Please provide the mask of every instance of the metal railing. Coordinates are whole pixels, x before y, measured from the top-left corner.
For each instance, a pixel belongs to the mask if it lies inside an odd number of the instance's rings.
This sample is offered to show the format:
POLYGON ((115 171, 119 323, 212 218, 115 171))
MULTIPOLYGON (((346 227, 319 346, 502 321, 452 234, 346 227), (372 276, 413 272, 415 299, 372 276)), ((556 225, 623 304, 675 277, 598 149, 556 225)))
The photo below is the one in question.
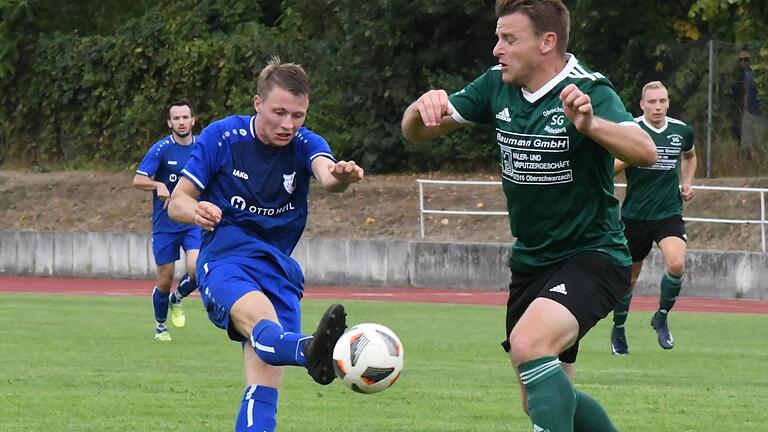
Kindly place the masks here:
MULTIPOLYGON (((424 215, 429 214, 458 215, 493 216, 508 216, 507 211, 484 211, 425 209, 424 192, 424 184, 431 184, 474 186, 501 186, 501 181, 471 181, 449 180, 437 180, 417 179, 419 190, 419 200, 420 216, 421 238, 425 239, 426 235, 424 215)), ((768 223, 766 219, 765 198, 768 189, 762 188, 728 187, 716 186, 691 186, 695 190, 706 190, 715 191, 760 193, 760 219, 739 219, 705 218, 685 216, 683 220, 693 222, 736 224, 759 224, 761 228, 762 252, 766 252, 766 227, 768 223)), ((626 183, 616 183, 614 187, 626 187, 626 183)))

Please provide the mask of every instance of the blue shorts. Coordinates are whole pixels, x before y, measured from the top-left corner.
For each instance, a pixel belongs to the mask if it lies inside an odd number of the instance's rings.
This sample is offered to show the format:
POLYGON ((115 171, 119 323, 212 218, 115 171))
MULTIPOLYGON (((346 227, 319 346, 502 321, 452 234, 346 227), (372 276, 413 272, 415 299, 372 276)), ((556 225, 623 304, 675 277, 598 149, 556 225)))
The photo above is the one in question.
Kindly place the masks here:
POLYGON ((201 245, 201 229, 195 226, 187 230, 174 233, 153 233, 152 238, 152 244, 155 261, 157 265, 163 265, 175 262, 180 258, 180 248, 184 249, 185 253, 190 250, 199 250, 201 245))
POLYGON ((202 300, 211 322, 220 328, 225 329, 232 340, 241 342, 247 339, 231 325, 230 312, 233 305, 243 296, 254 291, 260 291, 269 299, 275 309, 279 322, 285 331, 297 333, 301 332, 301 320, 300 301, 303 294, 303 285, 299 286, 289 281, 281 267, 269 259, 261 258, 248 259, 237 257, 235 258, 222 260, 210 265, 206 263, 198 266, 197 272, 202 300))

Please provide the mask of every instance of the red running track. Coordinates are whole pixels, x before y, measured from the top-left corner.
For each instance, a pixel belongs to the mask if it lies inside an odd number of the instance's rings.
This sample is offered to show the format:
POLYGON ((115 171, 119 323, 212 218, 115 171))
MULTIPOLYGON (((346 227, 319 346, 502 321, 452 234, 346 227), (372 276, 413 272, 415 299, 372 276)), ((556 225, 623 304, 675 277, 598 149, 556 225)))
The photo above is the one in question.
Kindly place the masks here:
MULTIPOLYGON (((305 298, 314 299, 342 299, 411 302, 489 305, 505 305, 508 294, 504 291, 396 288, 333 287, 309 285, 305 291, 305 298)), ((0 276, 0 292, 61 294, 76 295, 135 296, 149 295, 155 282, 150 280, 100 279, 31 277, 0 276)), ((680 297, 675 306, 675 311, 735 313, 768 314, 768 301, 709 298, 693 297, 680 297)), ((652 296, 634 296, 631 310, 656 310, 658 299, 652 296)))

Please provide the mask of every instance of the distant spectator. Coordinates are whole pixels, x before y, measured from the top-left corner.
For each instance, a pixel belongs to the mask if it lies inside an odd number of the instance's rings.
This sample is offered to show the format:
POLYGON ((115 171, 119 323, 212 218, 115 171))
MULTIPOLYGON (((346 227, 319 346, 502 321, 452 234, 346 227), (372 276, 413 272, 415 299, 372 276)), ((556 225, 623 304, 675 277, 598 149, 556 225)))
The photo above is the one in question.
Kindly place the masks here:
POLYGON ((746 49, 742 49, 739 53, 738 57, 741 70, 741 74, 739 78, 739 86, 736 93, 739 108, 742 114, 741 118, 740 143, 742 150, 746 152, 752 160, 758 157, 758 150, 762 150, 765 124, 765 121, 762 116, 758 96, 758 91, 754 79, 754 73, 750 65, 750 57, 749 53, 746 49))

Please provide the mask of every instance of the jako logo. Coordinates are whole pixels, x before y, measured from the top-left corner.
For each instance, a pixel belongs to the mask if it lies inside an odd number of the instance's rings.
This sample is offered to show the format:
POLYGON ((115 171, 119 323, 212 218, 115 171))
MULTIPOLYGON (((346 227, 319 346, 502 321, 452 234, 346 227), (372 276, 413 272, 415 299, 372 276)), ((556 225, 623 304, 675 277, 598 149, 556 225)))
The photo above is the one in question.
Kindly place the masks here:
POLYGON ((248 173, 235 169, 232 174, 237 177, 247 180, 249 179, 248 173))

